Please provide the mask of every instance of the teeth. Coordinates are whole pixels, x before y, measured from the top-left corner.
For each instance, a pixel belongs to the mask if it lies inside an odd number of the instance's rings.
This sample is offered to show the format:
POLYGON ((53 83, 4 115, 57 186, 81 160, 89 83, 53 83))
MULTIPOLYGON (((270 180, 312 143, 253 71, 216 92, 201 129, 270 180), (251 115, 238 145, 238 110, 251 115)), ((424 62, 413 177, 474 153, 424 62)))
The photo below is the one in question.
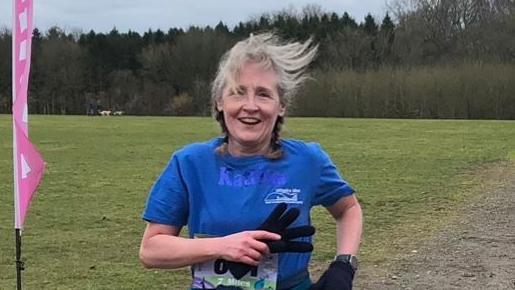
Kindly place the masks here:
POLYGON ((256 124, 260 122, 260 120, 255 118, 239 118, 240 121, 244 123, 251 124, 256 124))

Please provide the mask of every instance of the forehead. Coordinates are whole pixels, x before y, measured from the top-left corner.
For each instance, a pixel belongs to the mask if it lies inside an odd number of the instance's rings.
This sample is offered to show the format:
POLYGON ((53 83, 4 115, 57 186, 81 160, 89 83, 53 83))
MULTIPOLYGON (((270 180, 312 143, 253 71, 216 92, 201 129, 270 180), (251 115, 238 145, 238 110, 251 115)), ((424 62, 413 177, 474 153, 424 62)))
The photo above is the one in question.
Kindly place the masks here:
POLYGON ((278 79, 278 75, 273 68, 264 66, 263 64, 258 63, 249 61, 249 62, 244 63, 236 73, 234 77, 234 82, 232 86, 229 82, 228 86, 230 87, 234 86, 239 87, 255 87, 253 88, 261 87, 271 89, 277 89, 278 79))

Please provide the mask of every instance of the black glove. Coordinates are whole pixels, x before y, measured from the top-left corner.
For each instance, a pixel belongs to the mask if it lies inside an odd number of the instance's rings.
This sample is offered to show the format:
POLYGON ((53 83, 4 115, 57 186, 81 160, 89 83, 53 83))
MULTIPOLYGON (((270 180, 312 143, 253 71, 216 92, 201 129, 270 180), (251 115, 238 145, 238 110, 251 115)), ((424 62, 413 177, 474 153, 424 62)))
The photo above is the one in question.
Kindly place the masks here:
POLYGON ((332 290, 336 289, 341 290, 352 290, 352 282, 354 275, 354 271, 349 263, 347 263, 340 261, 333 261, 317 282, 311 286, 310 290, 332 290))
MULTIPOLYGON (((256 230, 262 230, 276 233, 281 235, 281 240, 273 241, 268 240, 264 241, 268 246, 271 253, 286 252, 311 252, 313 248, 312 244, 307 242, 291 241, 290 240, 302 237, 314 235, 315 228, 311 226, 303 226, 287 229, 288 226, 292 224, 301 212, 296 208, 292 208, 286 211, 287 207, 286 203, 279 203, 262 225, 256 230)), ((255 267, 241 262, 233 262, 229 261, 229 270, 233 276, 235 278, 239 280, 255 267)))
POLYGON ((299 208, 291 208, 286 212, 287 207, 286 203, 279 203, 262 225, 256 230, 262 230, 276 233, 281 235, 281 240, 275 241, 264 241, 268 246, 271 253, 286 252, 311 252, 313 248, 312 244, 307 242, 289 241, 301 237, 310 236, 315 233, 315 228, 312 226, 301 226, 288 229, 286 228, 296 220, 300 213, 299 208))

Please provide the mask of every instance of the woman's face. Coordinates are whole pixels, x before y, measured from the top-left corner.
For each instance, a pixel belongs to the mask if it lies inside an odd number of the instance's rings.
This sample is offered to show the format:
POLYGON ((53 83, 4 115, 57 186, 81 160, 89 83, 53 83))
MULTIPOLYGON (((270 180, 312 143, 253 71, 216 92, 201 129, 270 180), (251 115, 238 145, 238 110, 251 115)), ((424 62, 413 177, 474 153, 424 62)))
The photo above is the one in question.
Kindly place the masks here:
POLYGON ((278 77, 276 72, 271 69, 265 69, 255 62, 247 62, 241 69, 235 85, 224 89, 222 97, 217 103, 217 109, 224 112, 224 119, 229 135, 229 150, 236 154, 241 153, 265 154, 269 149, 273 128, 278 116, 283 116, 285 112, 285 108, 281 105, 278 90, 277 83, 278 77))

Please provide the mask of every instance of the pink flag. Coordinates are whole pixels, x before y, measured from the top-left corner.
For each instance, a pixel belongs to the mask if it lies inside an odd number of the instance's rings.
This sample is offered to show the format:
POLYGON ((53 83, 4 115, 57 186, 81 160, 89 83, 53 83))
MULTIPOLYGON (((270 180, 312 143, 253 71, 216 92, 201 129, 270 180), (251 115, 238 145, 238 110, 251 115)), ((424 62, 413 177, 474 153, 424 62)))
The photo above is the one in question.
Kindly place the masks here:
POLYGON ((27 101, 28 83, 30 68, 33 15, 33 7, 32 0, 14 0, 13 7, 14 8, 12 37, 13 45, 12 64, 13 74, 12 72, 13 104, 12 112, 13 118, 13 150, 14 184, 15 228, 22 229, 29 204, 35 191, 42 177, 45 165, 43 160, 28 138, 28 110, 27 101))

